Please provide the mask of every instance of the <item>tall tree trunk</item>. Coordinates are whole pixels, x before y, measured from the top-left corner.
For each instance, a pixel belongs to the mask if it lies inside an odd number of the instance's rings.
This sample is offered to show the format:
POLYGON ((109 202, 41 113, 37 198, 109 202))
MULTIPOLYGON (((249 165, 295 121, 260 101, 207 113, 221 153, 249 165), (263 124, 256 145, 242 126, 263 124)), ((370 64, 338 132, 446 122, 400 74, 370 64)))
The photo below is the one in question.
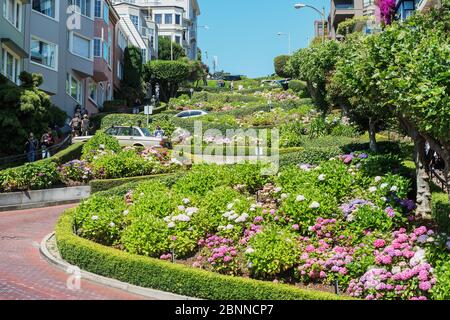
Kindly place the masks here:
POLYGON ((425 148, 425 144, 426 140, 416 131, 418 130, 413 130, 414 148, 414 158, 416 166, 416 177, 417 195, 416 199, 417 203, 416 215, 424 219, 432 219, 431 210, 431 200, 430 179, 426 169, 425 148))
POLYGON ((369 128, 368 133, 369 131, 370 146, 370 150, 373 152, 378 152, 378 148, 376 138, 376 128, 375 123, 370 117, 369 122, 369 128))

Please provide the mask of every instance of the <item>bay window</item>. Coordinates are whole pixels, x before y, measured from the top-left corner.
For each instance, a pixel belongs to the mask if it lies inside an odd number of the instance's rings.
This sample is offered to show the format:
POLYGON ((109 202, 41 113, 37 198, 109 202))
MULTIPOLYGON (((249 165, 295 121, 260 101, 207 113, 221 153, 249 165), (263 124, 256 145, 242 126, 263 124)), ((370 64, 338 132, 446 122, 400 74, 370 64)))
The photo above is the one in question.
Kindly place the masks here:
POLYGON ((73 6, 75 6, 75 12, 80 13, 80 14, 90 18, 92 17, 92 0, 70 0, 70 4, 73 6))
POLYGON ((54 19, 57 19, 57 15, 58 7, 57 8, 58 2, 55 0, 33 0, 32 3, 32 9, 42 14, 54 19))
POLYGON ((4 5, 3 12, 4 17, 17 29, 21 32, 22 20, 22 4, 20 1, 16 0, 6 0, 4 5))
POLYGON ((1 58, 2 64, 0 69, 2 74, 6 77, 11 81, 18 85, 20 84, 19 76, 21 71, 21 59, 15 54, 11 51, 4 47, 1 50, 1 58))
POLYGON ((31 61, 38 64, 51 68, 56 70, 57 66, 57 45, 51 43, 37 38, 31 35, 30 57, 31 61))
POLYGON ((92 41, 89 39, 80 36, 73 32, 71 32, 70 35, 70 42, 69 47, 71 52, 76 55, 80 56, 87 59, 92 59, 92 50, 91 52, 92 45, 92 41))
POLYGON ((67 73, 66 84, 66 93, 70 96, 75 100, 80 103, 82 102, 82 83, 72 75, 69 73, 67 73))

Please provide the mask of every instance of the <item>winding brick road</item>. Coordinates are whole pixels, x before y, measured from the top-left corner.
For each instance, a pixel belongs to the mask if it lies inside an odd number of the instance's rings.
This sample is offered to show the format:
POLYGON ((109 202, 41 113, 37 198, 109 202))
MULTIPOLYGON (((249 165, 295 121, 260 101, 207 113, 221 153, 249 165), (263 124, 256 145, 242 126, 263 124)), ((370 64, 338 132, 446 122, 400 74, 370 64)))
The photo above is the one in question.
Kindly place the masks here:
POLYGON ((59 300, 74 299, 88 300, 101 299, 142 299, 142 297, 134 295, 115 289, 93 283, 85 280, 81 280, 81 289, 74 291, 67 289, 66 282, 69 275, 50 265, 40 256, 39 245, 42 239, 53 230, 55 223, 62 212, 73 205, 17 211, 0 212, 0 300, 23 299, 55 299, 59 300))

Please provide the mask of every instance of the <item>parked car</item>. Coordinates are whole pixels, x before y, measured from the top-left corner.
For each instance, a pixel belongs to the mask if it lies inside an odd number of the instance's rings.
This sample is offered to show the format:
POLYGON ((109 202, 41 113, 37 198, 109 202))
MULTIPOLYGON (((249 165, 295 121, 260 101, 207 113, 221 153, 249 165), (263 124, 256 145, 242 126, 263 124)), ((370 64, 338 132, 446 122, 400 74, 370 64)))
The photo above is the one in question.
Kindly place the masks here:
POLYGON ((201 117, 207 115, 208 113, 204 111, 200 110, 186 110, 188 111, 183 111, 174 116, 178 118, 190 118, 201 117))
MULTIPOLYGON (((162 138, 156 137, 146 128, 126 126, 113 126, 105 130, 105 133, 114 137, 118 139, 120 146, 147 147, 170 147, 170 140, 166 137, 162 138)), ((86 142, 94 136, 79 136, 72 139, 72 143, 79 142, 86 142)))
POLYGON ((279 81, 275 80, 263 80, 261 83, 261 87, 281 87, 281 85, 279 81))

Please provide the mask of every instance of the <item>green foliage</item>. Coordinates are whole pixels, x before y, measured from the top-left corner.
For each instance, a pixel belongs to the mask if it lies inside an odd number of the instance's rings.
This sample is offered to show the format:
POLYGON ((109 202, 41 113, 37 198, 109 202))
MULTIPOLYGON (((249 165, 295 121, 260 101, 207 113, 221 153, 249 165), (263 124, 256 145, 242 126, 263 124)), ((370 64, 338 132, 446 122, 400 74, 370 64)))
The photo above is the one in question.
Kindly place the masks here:
POLYGON ((0 139, 1 148, 0 155, 23 154, 25 143, 30 132, 34 133, 36 137, 40 138, 40 135, 47 131, 48 126, 52 126, 56 124, 62 126, 67 115, 58 108, 52 105, 49 96, 38 88, 42 83, 43 80, 41 75, 22 72, 20 76, 22 84, 19 86, 6 82, 0 83, 0 125, 2 132, 0 139))
POLYGON ((60 178, 57 165, 56 163, 50 160, 45 160, 32 163, 28 163, 20 167, 8 169, 0 171, 0 191, 4 192, 21 191, 50 188, 52 186, 60 182, 60 178))
POLYGON ((145 86, 143 80, 143 67, 142 69, 143 59, 142 54, 140 49, 136 47, 132 46, 128 46, 125 50, 124 55, 124 63, 123 78, 121 84, 120 95, 122 99, 126 100, 129 107, 130 107, 134 104, 136 99, 143 99, 145 92, 145 86))
POLYGON ((125 100, 113 100, 109 101, 105 101, 103 104, 103 112, 117 112, 121 110, 119 109, 127 108, 127 101, 125 100))
POLYGON ((278 274, 286 272, 293 268, 300 255, 295 235, 285 230, 278 228, 267 228, 251 238, 248 245, 252 249, 251 253, 246 254, 247 261, 251 264, 250 270, 256 277, 263 278, 271 278, 278 274))
POLYGON ((89 161, 93 159, 99 152, 101 150, 107 151, 111 151, 117 153, 121 151, 121 147, 117 139, 99 130, 83 147, 82 154, 82 158, 89 161))
POLYGON ((348 34, 359 31, 361 31, 356 27, 365 25, 369 19, 367 16, 363 16, 359 17, 347 18, 344 22, 339 23, 338 27, 336 31, 336 34, 345 36, 348 34))
POLYGON ((432 215, 434 219, 438 225, 440 230, 444 232, 450 233, 450 202, 448 198, 448 194, 444 193, 432 193, 432 215))
POLYGON ((281 55, 283 56, 279 56, 274 59, 274 63, 275 73, 279 76, 283 78, 287 78, 290 76, 288 72, 286 70, 286 66, 289 61, 290 57, 289 55, 281 55))
POLYGON ((276 284, 254 280, 226 276, 167 262, 130 254, 96 244, 73 234, 72 229, 72 212, 70 211, 61 217, 56 227, 56 236, 58 248, 63 258, 70 263, 90 272, 124 281, 136 285, 189 296, 207 299, 217 299, 282 300, 291 299, 318 300, 344 299, 344 297, 328 293, 296 288, 292 286, 276 284))
POLYGON ((307 91, 307 87, 305 82, 297 80, 290 80, 289 83, 289 89, 296 93, 304 97, 307 91))
POLYGON ((168 38, 163 37, 159 37, 158 40, 158 59, 161 60, 178 60, 181 58, 186 57, 186 54, 184 49, 181 45, 177 43, 172 41, 168 38), (172 55, 173 52, 173 57, 172 55))

